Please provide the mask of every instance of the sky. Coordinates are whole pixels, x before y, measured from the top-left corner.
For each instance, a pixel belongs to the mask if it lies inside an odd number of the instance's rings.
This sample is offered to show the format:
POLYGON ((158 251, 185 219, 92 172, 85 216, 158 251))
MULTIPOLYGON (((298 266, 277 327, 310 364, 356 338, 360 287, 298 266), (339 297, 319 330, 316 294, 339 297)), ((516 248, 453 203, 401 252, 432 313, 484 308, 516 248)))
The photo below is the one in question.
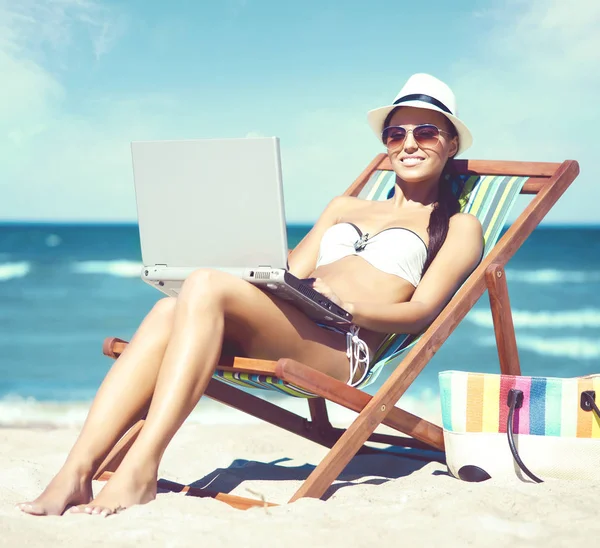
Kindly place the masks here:
POLYGON ((549 224, 597 224, 600 220, 600 169, 598 147, 600 72, 600 3, 596 0, 431 0, 424 2, 401 0, 306 0, 297 3, 280 0, 113 0, 0 0, 0 220, 136 222, 130 142, 140 140, 262 136, 278 136, 281 142, 286 212, 289 222, 313 222, 332 197, 343 192, 377 153, 384 151, 366 123, 367 110, 390 104, 408 77, 415 72, 429 72, 449 84, 456 94, 459 116, 473 132, 476 144, 462 157, 477 159, 545 161, 579 160, 582 172, 546 219, 549 224))

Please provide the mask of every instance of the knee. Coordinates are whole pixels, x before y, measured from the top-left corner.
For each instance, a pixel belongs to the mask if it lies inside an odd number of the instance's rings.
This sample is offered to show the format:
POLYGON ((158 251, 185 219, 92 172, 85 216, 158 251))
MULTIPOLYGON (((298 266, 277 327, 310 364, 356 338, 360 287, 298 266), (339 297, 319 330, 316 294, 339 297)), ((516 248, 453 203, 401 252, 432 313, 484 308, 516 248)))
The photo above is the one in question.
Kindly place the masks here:
POLYGON ((175 309, 176 299, 173 297, 166 297, 157 301, 154 306, 152 310, 153 316, 165 321, 172 321, 174 315, 175 309))
POLYGON ((209 303, 220 302, 227 291, 226 275, 218 270, 210 269, 198 269, 188 276, 184 283, 180 294, 179 299, 189 304, 202 303, 205 305, 209 303))

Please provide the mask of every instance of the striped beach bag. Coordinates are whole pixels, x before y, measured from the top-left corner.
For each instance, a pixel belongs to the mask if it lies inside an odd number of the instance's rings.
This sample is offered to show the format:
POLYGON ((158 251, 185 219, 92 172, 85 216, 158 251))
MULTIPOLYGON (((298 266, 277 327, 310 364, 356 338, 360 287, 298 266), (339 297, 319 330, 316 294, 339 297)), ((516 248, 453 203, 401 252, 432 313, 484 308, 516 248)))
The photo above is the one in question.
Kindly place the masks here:
POLYGON ((517 477, 522 480, 540 482, 547 478, 589 480, 600 481, 600 375, 572 378, 530 377, 473 373, 457 371, 443 371, 439 376, 441 406, 447 464, 451 475, 467 481, 482 481, 491 477, 506 479, 517 477))

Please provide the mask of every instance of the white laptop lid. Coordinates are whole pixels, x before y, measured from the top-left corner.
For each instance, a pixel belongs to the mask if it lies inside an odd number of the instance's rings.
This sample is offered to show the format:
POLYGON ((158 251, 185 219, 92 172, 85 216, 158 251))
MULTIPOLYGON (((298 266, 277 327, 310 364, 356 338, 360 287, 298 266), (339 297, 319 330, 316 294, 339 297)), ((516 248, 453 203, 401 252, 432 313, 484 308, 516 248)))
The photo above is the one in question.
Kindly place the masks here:
POLYGON ((287 247, 279 145, 278 138, 260 138, 133 142, 131 146, 143 266, 164 265, 171 267, 242 267, 271 266, 275 268, 285 268, 287 263, 287 247))

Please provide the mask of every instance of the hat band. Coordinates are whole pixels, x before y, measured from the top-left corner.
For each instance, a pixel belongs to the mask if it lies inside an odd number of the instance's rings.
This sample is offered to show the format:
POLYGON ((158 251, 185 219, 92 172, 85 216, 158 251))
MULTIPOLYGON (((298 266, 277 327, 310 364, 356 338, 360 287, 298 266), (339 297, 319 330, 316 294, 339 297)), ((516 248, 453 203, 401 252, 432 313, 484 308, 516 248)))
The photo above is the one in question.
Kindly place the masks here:
POLYGON ((431 104, 452 115, 451 110, 439 100, 431 96, 423 94, 410 94, 399 98, 392 104, 396 105, 400 103, 411 101, 420 101, 425 102, 431 104))

